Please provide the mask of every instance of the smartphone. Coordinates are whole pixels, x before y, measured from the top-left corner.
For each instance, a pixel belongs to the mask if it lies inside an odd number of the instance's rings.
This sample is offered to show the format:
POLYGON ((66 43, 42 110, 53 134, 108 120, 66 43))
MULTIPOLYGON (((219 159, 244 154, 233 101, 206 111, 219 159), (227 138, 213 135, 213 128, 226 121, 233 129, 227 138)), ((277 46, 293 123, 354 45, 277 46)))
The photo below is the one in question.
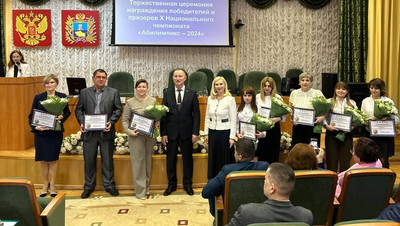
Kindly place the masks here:
POLYGON ((319 153, 318 140, 315 138, 311 138, 310 140, 310 144, 314 149, 314 150, 316 153, 317 154, 319 153))

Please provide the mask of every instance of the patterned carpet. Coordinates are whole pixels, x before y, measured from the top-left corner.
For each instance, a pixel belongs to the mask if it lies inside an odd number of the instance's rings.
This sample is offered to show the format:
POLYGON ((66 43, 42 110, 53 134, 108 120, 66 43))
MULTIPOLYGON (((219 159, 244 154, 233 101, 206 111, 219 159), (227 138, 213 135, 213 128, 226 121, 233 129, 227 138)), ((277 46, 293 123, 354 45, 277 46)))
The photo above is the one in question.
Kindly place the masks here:
POLYGON ((66 225, 71 225, 78 226, 82 225, 93 226, 106 226, 110 225, 114 226, 143 225, 158 225, 162 226, 169 225, 207 225, 211 226, 214 218, 209 213, 208 200, 202 198, 200 193, 195 193, 192 197, 183 192, 175 192, 169 196, 164 196, 161 194, 152 194, 147 200, 139 200, 133 195, 121 195, 117 197, 105 196, 95 196, 92 198, 84 199, 68 197, 66 200, 66 225))

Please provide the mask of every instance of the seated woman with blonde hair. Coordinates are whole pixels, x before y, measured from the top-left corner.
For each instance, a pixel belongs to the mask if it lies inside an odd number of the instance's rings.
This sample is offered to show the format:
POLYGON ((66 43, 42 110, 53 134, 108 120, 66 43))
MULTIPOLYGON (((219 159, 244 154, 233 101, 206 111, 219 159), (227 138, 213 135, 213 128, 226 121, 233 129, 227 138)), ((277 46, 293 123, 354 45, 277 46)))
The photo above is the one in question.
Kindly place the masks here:
POLYGON ((297 143, 291 150, 286 160, 286 164, 290 166, 293 170, 316 170, 320 168, 324 168, 323 165, 324 150, 320 148, 318 149, 318 153, 317 155, 314 149, 311 145, 303 143, 297 143))
POLYGON ((359 139, 353 142, 353 149, 350 151, 352 155, 354 160, 356 163, 349 168, 349 169, 338 174, 338 180, 335 195, 337 199, 340 195, 343 182, 344 176, 347 171, 352 169, 367 168, 382 168, 382 164, 379 158, 379 149, 377 144, 372 140, 368 138, 364 137, 360 137, 359 139))

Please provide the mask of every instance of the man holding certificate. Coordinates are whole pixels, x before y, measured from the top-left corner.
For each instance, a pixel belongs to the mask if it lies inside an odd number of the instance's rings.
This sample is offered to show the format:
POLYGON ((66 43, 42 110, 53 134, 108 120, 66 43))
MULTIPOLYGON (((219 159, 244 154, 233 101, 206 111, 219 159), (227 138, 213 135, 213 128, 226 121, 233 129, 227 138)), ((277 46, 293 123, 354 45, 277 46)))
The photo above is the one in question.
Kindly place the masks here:
POLYGON ((97 150, 100 146, 102 161, 102 177, 103 185, 107 192, 114 196, 118 196, 119 192, 115 189, 113 158, 115 131, 115 125, 122 113, 122 107, 119 92, 115 89, 105 86, 107 79, 107 73, 102 69, 98 69, 94 71, 92 78, 94 86, 84 89, 80 92, 79 99, 75 112, 82 134, 83 146, 84 150, 83 152, 85 164, 85 180, 84 191, 80 198, 88 198, 94 190, 96 183, 96 166, 97 150))
POLYGON ((167 146, 167 166, 168 186, 164 193, 165 196, 169 195, 176 190, 177 186, 176 166, 178 150, 179 145, 182 154, 183 166, 183 183, 185 191, 190 195, 194 194, 192 187, 193 165, 192 153, 193 151, 193 144, 198 140, 200 120, 200 115, 199 104, 196 91, 190 89, 185 87, 184 83, 187 78, 187 72, 182 69, 174 69, 173 76, 174 87, 164 92, 163 100, 162 104, 169 108, 169 112, 161 119, 160 130, 162 138, 162 143, 167 146))

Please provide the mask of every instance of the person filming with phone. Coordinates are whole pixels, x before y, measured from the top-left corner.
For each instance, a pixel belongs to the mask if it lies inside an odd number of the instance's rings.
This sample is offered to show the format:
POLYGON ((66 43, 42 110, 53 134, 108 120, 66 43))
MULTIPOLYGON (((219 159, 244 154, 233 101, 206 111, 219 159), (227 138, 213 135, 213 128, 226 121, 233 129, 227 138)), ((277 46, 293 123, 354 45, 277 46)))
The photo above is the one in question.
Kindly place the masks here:
POLYGON ((321 148, 317 148, 319 147, 314 145, 318 142, 315 140, 315 144, 312 139, 310 144, 300 143, 296 144, 291 150, 286 160, 286 164, 290 166, 294 170, 311 170, 324 169, 324 157, 325 151, 321 148))

